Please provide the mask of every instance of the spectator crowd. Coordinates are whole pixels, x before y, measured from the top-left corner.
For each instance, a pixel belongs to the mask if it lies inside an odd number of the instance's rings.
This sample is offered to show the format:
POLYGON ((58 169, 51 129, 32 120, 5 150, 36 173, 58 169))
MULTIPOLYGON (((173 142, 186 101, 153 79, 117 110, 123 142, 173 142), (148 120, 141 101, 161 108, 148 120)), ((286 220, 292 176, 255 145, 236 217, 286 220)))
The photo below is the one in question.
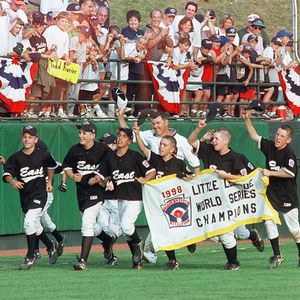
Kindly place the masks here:
POLYGON ((38 69, 28 98, 29 102, 21 117, 38 119, 58 117, 63 119, 78 118, 109 118, 115 116, 114 104, 103 105, 100 101, 106 97, 111 100, 111 90, 118 85, 130 101, 137 101, 131 107, 132 116, 136 116, 144 108, 150 107, 164 110, 158 105, 154 106, 150 101, 158 99, 153 85, 133 81, 140 80, 151 80, 151 72, 146 61, 161 62, 177 71, 179 77, 185 69, 190 73, 181 100, 192 104, 182 103, 179 116, 184 117, 204 117, 207 105, 213 98, 216 91, 215 100, 225 104, 224 118, 241 116, 245 103, 258 98, 266 104, 265 118, 277 119, 275 101, 283 101, 278 72, 296 66, 297 62, 292 59, 293 38, 290 32, 280 28, 274 37, 269 37, 265 22, 255 13, 249 14, 244 28, 237 29, 234 17, 228 13, 218 17, 212 8, 200 14, 197 2, 188 0, 181 15, 175 8, 153 9, 149 14, 149 22, 145 28, 141 28, 141 16, 139 10, 133 9, 126 12, 127 27, 121 28, 115 24, 109 24, 109 1, 95 0, 82 0, 72 3, 65 0, 40 1, 39 11, 28 11, 29 0, 9 0, 0 2, 0 35, 1 39, 0 56, 14 55, 17 46, 22 49, 20 55, 24 58, 30 60, 28 53, 39 53, 38 69), (48 59, 62 59, 68 64, 75 63, 80 65, 79 84, 72 84, 47 74, 48 59), (90 81, 110 79, 111 83, 90 81), (259 90, 253 83, 263 83, 259 90), (215 88, 213 82, 218 82, 215 88))

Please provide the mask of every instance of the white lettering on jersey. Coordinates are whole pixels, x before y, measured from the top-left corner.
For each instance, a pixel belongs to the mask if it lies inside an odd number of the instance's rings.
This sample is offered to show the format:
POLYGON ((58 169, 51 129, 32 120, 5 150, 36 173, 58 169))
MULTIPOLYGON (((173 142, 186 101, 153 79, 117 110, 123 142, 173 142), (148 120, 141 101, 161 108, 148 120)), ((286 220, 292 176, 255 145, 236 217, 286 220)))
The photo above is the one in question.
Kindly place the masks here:
POLYGON ((41 201, 36 199, 32 201, 35 203, 38 204, 42 203, 41 202, 41 201))
POLYGON ((294 167, 295 163, 295 161, 293 159, 289 159, 288 165, 292 168, 294 167))
POLYGON ((160 178, 164 176, 164 172, 161 171, 157 171, 156 176, 156 178, 160 178))
POLYGON ((86 161, 78 161, 77 164, 77 171, 83 176, 90 174, 93 174, 98 169, 99 165, 100 164, 93 164, 95 165, 87 164, 86 161))
POLYGON ((217 170, 217 166, 215 165, 211 165, 210 164, 209 169, 217 170))
POLYGON ((269 164, 270 170, 275 171, 281 171, 284 169, 282 168, 281 167, 276 165, 277 164, 276 161, 272 160, 268 162, 270 163, 269 164))
POLYGON ((20 175, 23 181, 26 183, 39 177, 44 177, 44 171, 42 166, 40 169, 33 170, 30 170, 29 167, 25 167, 20 169, 20 175))
POLYGON ((114 181, 115 181, 117 186, 123 183, 131 182, 135 181, 135 172, 133 171, 129 173, 123 174, 125 173, 119 173, 119 170, 116 170, 112 172, 112 177, 114 181))

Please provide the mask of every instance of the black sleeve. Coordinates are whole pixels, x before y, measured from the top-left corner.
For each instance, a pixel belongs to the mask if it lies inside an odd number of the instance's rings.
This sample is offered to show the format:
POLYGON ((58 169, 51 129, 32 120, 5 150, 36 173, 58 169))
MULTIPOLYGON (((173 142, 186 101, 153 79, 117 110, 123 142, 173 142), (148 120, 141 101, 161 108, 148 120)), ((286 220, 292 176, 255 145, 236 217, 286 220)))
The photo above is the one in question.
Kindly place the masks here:
POLYGON ((63 164, 62 166, 63 170, 68 169, 72 169, 74 171, 75 164, 73 152, 73 148, 69 150, 64 159, 63 164))
POLYGON ((260 149, 266 157, 268 157, 269 151, 270 148, 269 148, 272 143, 272 141, 270 141, 264 138, 261 138, 260 142, 259 143, 259 147, 260 149))
POLYGON ((15 154, 13 154, 13 155, 9 157, 4 166, 3 181, 5 177, 5 176, 10 175, 13 177, 17 177, 18 173, 19 175, 19 170, 17 158, 15 154))
POLYGON ((56 169, 57 165, 57 163, 54 159, 52 155, 47 151, 45 153, 45 166, 50 169, 56 169))
POLYGON ((135 174, 138 176, 146 176, 149 171, 154 170, 156 170, 149 163, 140 153, 136 152, 135 153, 135 161, 138 168, 138 170, 140 174, 135 174))
POLYGON ((180 172, 185 174, 186 175, 191 175, 193 174, 186 165, 186 164, 183 160, 179 160, 179 164, 180 172))

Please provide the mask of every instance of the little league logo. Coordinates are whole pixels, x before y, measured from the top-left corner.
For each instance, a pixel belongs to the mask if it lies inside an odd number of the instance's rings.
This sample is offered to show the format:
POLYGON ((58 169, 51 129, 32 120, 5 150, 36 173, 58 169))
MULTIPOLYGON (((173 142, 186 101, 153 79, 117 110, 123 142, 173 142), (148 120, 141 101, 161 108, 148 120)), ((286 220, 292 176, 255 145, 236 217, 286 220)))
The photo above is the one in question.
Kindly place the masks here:
POLYGON ((190 226, 191 224, 191 197, 185 198, 184 199, 184 195, 177 195, 176 197, 168 199, 166 199, 164 204, 160 206, 165 216, 170 228, 177 227, 183 227, 190 226))

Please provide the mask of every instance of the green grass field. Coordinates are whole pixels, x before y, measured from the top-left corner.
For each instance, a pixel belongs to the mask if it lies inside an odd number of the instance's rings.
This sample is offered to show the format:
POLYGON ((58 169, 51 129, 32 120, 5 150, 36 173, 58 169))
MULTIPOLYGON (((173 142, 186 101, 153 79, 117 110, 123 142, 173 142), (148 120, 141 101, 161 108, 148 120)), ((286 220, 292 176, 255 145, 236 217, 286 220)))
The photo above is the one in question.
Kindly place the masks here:
POLYGON ((237 271, 226 271, 222 270, 225 260, 223 252, 220 245, 204 247, 198 247, 196 254, 189 254, 186 249, 179 250, 177 255, 182 269, 175 271, 166 271, 166 258, 161 252, 156 265, 146 265, 144 269, 140 271, 131 270, 129 251, 116 252, 119 258, 119 265, 110 270, 104 264, 102 254, 92 253, 89 260, 88 270, 76 273, 72 268, 71 264, 74 259, 74 254, 64 254, 55 266, 49 266, 46 256, 42 257, 34 268, 28 271, 17 271, 16 266, 23 261, 21 257, 0 257, 0 299, 129 299, 258 299, 283 299, 287 300, 300 299, 300 270, 297 266, 297 253, 296 246, 292 243, 281 244, 281 249, 285 259, 282 265, 277 269, 271 270, 267 269, 267 261, 272 252, 268 243, 264 253, 259 253, 249 244, 239 244, 239 260, 241 264, 241 269, 237 271))

